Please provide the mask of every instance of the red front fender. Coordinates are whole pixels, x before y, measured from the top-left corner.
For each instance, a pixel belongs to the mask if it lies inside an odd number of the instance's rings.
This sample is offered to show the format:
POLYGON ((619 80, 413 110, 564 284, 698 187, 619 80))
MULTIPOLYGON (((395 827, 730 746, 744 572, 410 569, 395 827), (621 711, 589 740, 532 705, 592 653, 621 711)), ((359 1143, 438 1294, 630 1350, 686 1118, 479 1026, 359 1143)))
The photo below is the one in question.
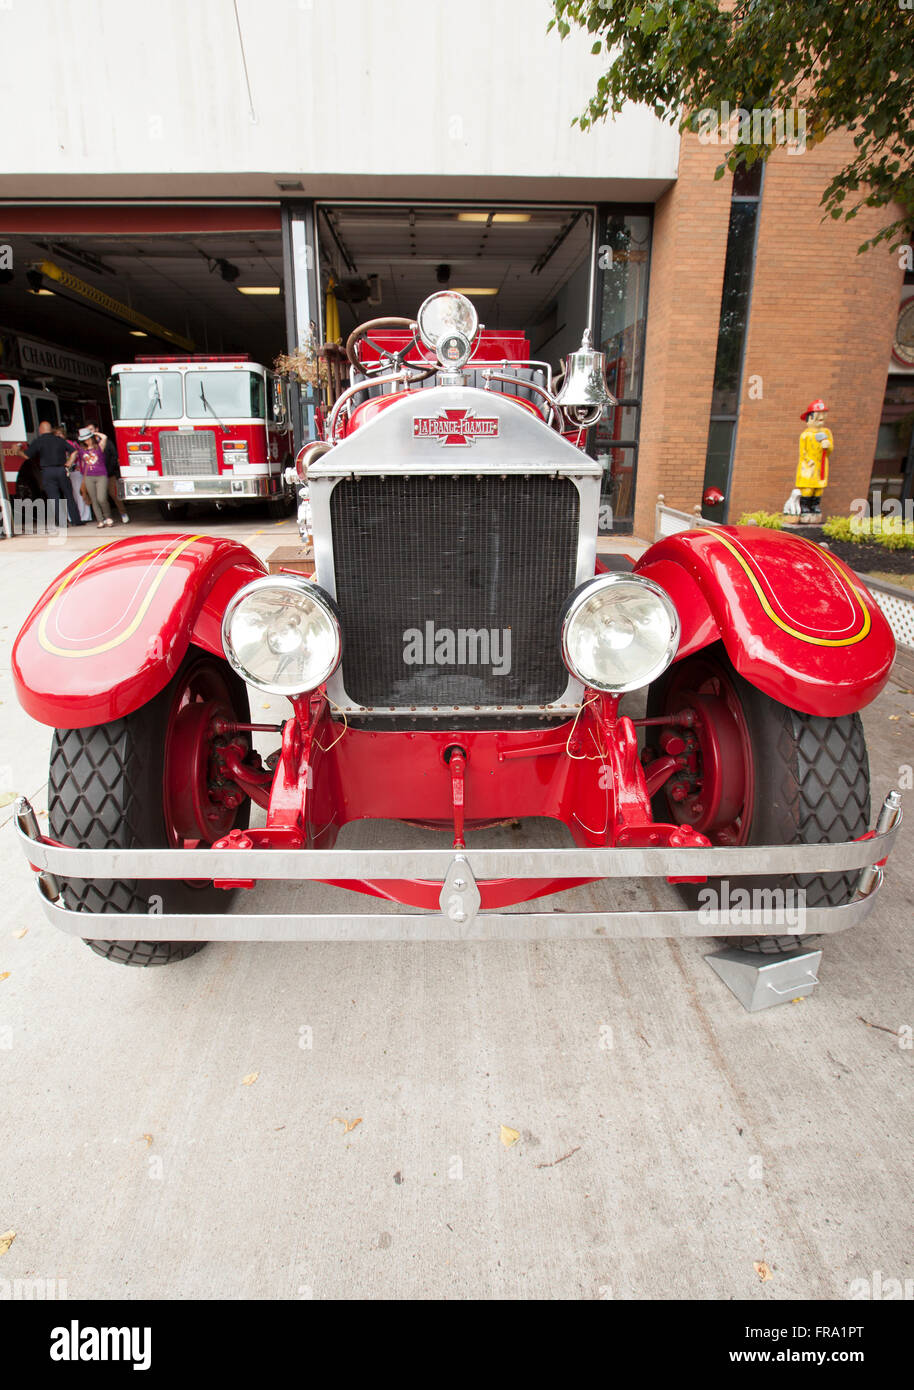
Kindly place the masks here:
POLYGON ((266 573, 262 562, 246 547, 230 540, 174 534, 129 537, 101 547, 76 560, 47 589, 33 609, 15 641, 12 658, 14 682, 21 705, 35 720, 59 728, 83 728, 120 718, 150 701, 171 679, 191 642, 222 656, 220 632, 224 606, 239 587, 266 573))
POLYGON ((828 551, 797 535, 751 527, 726 526, 680 533, 656 543, 640 558, 635 570, 654 579, 669 592, 679 612, 683 630, 678 659, 714 641, 722 639, 735 668, 754 685, 782 703, 805 713, 834 717, 859 710, 872 701, 884 685, 894 659, 895 645, 892 633, 875 600, 852 570, 828 551))

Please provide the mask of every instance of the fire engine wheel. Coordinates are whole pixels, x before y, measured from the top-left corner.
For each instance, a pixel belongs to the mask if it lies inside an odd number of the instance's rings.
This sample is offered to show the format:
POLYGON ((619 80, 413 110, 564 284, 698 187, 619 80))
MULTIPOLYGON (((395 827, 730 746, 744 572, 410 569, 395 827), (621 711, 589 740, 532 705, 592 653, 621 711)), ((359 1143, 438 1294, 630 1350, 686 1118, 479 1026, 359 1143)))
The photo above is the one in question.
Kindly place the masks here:
POLYGON ((170 521, 187 518, 190 510, 190 504, 186 502, 179 502, 163 500, 157 501, 157 508, 162 519, 166 521, 170 521))
POLYGON ((278 496, 270 498, 267 503, 267 514, 269 519, 275 521, 281 521, 290 515, 295 501, 295 494, 286 489, 278 496))
POLYGON ((39 483, 32 470, 23 470, 17 477, 15 495, 17 500, 27 501, 40 500, 44 495, 39 483))
MULTIPOLYGON (((693 730, 677 727, 673 734, 694 737, 695 748, 685 750, 691 764, 682 777, 674 774, 653 799, 654 818, 691 825, 719 845, 742 845, 838 842, 858 838, 869 829, 870 787, 868 756, 859 714, 828 718, 797 712, 764 694, 735 672, 721 643, 673 665, 648 693, 649 716, 694 708, 700 717, 693 730)), ((841 874, 741 878, 730 881, 730 902, 735 889, 804 889, 806 906, 839 905, 854 897, 857 871, 841 874)), ((798 935, 728 938, 729 944, 769 955, 797 950, 798 935)), ((708 880, 708 885, 680 884, 681 895, 695 908, 702 887, 720 888, 720 880, 708 880)), ((655 742, 668 732, 648 725, 655 753, 665 751, 655 742)))
MULTIPOLYGON (((245 799, 237 809, 210 797, 212 740, 207 727, 216 712, 245 723, 250 717, 246 687, 225 662, 192 646, 177 673, 158 696, 130 715, 100 726, 54 732, 49 773, 49 821, 51 837, 79 847, 120 848, 190 847, 211 842, 233 827, 247 825, 250 803, 245 799)), ((219 912, 226 908, 231 896, 207 883, 176 881, 104 881, 69 879, 62 890, 69 910, 118 913, 179 912, 219 912)), ((162 965, 194 955, 206 943, 86 940, 92 950, 110 960, 134 966, 162 965)))

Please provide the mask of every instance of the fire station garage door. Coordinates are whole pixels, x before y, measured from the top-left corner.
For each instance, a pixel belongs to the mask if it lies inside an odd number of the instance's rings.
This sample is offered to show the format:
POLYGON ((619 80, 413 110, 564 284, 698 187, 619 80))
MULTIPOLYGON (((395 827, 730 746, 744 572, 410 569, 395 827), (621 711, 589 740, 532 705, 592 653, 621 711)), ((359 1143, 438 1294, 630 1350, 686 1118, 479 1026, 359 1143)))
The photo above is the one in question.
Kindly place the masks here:
POLYGON ((357 323, 381 316, 413 317, 427 295, 444 288, 458 290, 472 299, 481 320, 488 328, 525 329, 534 357, 548 359, 555 365, 580 342, 581 332, 590 320, 593 209, 567 206, 526 207, 466 204, 335 203, 319 205, 317 217, 325 332, 332 335, 336 314, 343 339, 357 323))
POLYGON ((580 343, 583 329, 589 325, 606 360, 608 386, 618 402, 592 432, 589 447, 605 468, 600 526, 626 532, 632 529, 636 477, 651 235, 651 209, 633 206, 510 205, 328 202, 317 204, 318 255, 325 337, 346 337, 357 323, 387 315, 412 319, 426 296, 443 288, 457 289, 471 298, 485 327, 524 330, 534 359, 549 361, 555 371, 580 343))
POLYGON ((36 340, 110 364, 142 354, 245 353, 268 367, 286 346, 283 298, 281 212, 278 201, 257 203, 44 205, 0 207, 0 240, 12 247, 13 268, 0 286, 0 335, 36 340))

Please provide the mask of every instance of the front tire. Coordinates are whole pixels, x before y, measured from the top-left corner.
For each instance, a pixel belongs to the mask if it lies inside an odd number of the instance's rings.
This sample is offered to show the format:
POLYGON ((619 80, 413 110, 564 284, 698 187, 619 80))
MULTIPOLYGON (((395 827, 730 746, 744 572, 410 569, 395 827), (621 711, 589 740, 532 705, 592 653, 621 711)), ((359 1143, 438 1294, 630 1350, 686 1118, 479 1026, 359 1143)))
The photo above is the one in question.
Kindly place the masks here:
MULTIPOLYGON (((706 715, 696 728, 698 782, 681 801, 671 795, 675 777, 657 792, 653 804, 655 819, 690 824, 718 845, 830 843, 857 839, 869 830, 871 782, 863 726, 857 713, 829 719, 796 711, 764 694, 737 673, 720 643, 673 665, 649 691, 648 715, 673 713, 688 706, 701 705, 706 715)), ((733 879, 729 888, 803 890, 807 907, 840 905, 853 899, 859 871, 818 875, 774 876, 733 879)), ((727 937, 729 945, 770 955, 792 953, 808 936, 727 937)), ((697 906, 702 886, 720 892, 721 880, 708 879, 707 885, 677 885, 690 906, 697 906)))
MULTIPOLYGON (((191 646, 179 670, 162 692, 146 705, 123 718, 90 728, 54 731, 49 772, 49 824, 52 837, 65 844, 86 848, 173 848, 210 843, 236 825, 246 825, 250 806, 246 799, 236 811, 209 800, 208 751, 198 738, 195 746, 201 750, 196 762, 187 758, 188 740, 179 741, 188 719, 187 706, 207 703, 243 723, 250 719, 246 687, 225 662, 191 646), (196 784, 197 804, 210 808, 210 824, 199 827, 199 834, 189 835, 187 795, 177 809, 170 787, 196 784), (177 747, 181 749, 181 771, 173 767, 177 747)), ((226 908, 231 895, 208 884, 173 880, 113 881, 68 879, 62 888, 67 909, 94 913, 219 912, 226 908)), ((194 955, 206 943, 186 942, 86 940, 93 951, 109 960, 136 966, 162 965, 194 955)))
POLYGON ((281 493, 268 499, 267 504, 267 514, 269 519, 276 522, 284 520, 291 514, 295 501, 295 495, 284 489, 281 493))
POLYGON ((156 504, 161 518, 167 522, 186 519, 190 510, 190 504, 186 502, 179 502, 163 500, 159 500, 156 504))

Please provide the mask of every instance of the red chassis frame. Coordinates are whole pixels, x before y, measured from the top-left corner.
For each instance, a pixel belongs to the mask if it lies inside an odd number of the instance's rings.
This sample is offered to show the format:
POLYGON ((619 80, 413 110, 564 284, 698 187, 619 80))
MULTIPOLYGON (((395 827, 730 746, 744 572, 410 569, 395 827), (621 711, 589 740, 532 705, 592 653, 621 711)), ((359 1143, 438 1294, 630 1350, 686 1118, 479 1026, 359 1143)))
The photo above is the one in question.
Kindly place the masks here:
MULTIPOLYGON (((284 725, 281 755, 272 781, 247 778, 239 750, 228 759, 227 771, 268 813, 266 827, 228 833, 213 848, 332 848, 344 824, 364 818, 409 821, 452 833, 454 848, 464 847, 464 832, 530 814, 563 821, 578 846, 697 847, 711 843, 688 826, 652 822, 649 784, 639 759, 635 728, 630 718, 618 716, 617 699, 591 692, 577 719, 542 730, 360 730, 336 723, 323 693, 294 701, 295 715, 284 725)), ((428 880, 387 878, 380 880, 325 880, 335 885, 423 908, 437 908, 443 884, 428 880)), ((483 880, 478 884, 482 908, 498 908, 570 888, 591 879, 524 879, 483 880)), ((225 880, 220 887, 253 887, 253 880, 225 880)))
MULTIPOLYGON (((618 699, 590 691, 576 717, 556 726, 519 730, 352 728, 333 718, 323 691, 294 700, 275 772, 268 772, 248 749, 252 726, 232 723, 220 709, 207 716, 218 723, 220 773, 232 793, 225 806, 238 805, 238 790, 268 810, 265 828, 229 832, 213 847, 331 849, 343 825, 365 817, 412 821, 449 831, 457 848, 467 830, 521 816, 549 817, 564 823, 578 847, 699 847, 711 842, 691 826, 653 822, 650 794, 689 759, 691 723, 664 715, 660 755, 645 770, 639 757, 634 723, 618 713, 618 699)), ((165 687, 191 644, 221 658, 221 617, 232 594, 265 571, 254 554, 235 542, 198 536, 167 535, 125 538, 78 559, 46 591, 25 623, 13 650, 13 673, 20 701, 33 718, 58 728, 104 724, 139 709, 165 687)), ((766 693, 798 710, 832 716, 857 710, 873 700, 887 678, 895 649, 891 633, 874 599, 846 566, 803 538, 751 528, 722 527, 679 534, 651 547, 636 567, 671 593, 682 623, 678 660, 720 640, 737 670, 766 693)), ((587 878, 495 879, 479 883, 482 908, 497 908, 591 881, 587 878)), ((327 880, 331 883, 423 908, 437 907, 442 885, 427 879, 327 880)), ((182 761, 180 781, 167 790, 183 824, 193 823, 193 806, 182 804, 195 780, 182 761)), ((212 740, 194 727, 186 744, 205 753, 212 740)), ((223 884, 253 886, 250 878, 223 884)), ((204 786, 212 769, 200 766, 204 786)))

